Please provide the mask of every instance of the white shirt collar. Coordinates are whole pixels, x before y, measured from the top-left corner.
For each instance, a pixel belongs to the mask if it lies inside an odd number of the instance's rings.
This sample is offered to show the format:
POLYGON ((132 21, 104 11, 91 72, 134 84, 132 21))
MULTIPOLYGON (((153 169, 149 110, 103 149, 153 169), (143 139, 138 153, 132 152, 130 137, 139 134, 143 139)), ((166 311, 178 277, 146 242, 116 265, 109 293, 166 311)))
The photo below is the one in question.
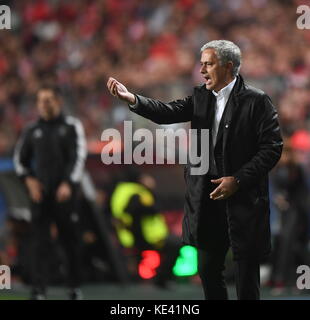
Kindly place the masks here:
POLYGON ((212 92, 215 96, 217 99, 223 97, 227 99, 229 96, 233 88, 237 78, 235 77, 228 85, 222 88, 219 92, 215 92, 213 89, 212 92))

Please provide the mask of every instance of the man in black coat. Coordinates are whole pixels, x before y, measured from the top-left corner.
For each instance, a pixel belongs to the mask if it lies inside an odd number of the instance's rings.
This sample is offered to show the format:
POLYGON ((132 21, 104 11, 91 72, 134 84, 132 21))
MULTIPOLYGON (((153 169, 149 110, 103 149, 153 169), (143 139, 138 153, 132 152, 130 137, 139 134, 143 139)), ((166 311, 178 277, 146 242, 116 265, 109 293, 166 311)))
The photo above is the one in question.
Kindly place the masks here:
POLYGON ((228 298, 223 274, 226 255, 230 245, 237 265, 236 283, 238 299, 259 299, 259 263, 267 258, 271 251, 269 213, 268 173, 275 165, 280 158, 283 145, 276 110, 268 96, 262 91, 246 84, 240 75, 241 55, 240 49, 234 43, 224 40, 214 40, 201 47, 201 74, 205 79, 205 83, 194 88, 192 95, 185 98, 167 103, 133 94, 127 90, 125 86, 113 78, 109 78, 107 85, 111 93, 129 104, 130 110, 159 124, 166 124, 191 121, 192 129, 198 129, 198 139, 200 134, 200 129, 209 129, 210 134, 209 149, 209 168, 207 174, 192 175, 192 164, 186 165, 184 174, 187 186, 185 198, 185 214, 183 222, 183 242, 198 247, 198 268, 206 299, 224 300, 228 298))
POLYGON ((14 154, 14 162, 17 175, 23 180, 28 190, 31 201, 31 209, 32 215, 31 219, 32 251, 33 255, 30 259, 32 263, 32 299, 45 299, 48 280, 48 260, 50 256, 49 246, 50 242, 50 227, 53 222, 57 224, 58 238, 67 256, 68 268, 68 284, 70 288, 69 297, 73 299, 81 299, 81 292, 79 288, 81 279, 79 238, 77 225, 78 217, 75 208, 77 192, 77 187, 81 178, 87 153, 83 126, 77 118, 63 115, 60 96, 57 88, 50 86, 44 86, 39 89, 37 95, 37 107, 39 115, 39 119, 25 128, 16 146, 14 154))

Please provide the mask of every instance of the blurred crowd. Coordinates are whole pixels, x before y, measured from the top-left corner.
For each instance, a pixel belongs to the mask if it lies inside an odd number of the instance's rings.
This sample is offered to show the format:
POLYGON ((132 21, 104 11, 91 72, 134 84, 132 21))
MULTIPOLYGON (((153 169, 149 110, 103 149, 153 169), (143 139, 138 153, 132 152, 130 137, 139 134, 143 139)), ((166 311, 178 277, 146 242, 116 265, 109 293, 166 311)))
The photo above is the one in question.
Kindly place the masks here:
MULTIPOLYGON (((10 6, 12 13, 12 30, 0 30, 0 157, 10 156, 21 129, 36 116, 35 93, 42 83, 57 84, 62 92, 67 112, 76 116, 83 122, 89 146, 99 140, 103 129, 123 126, 123 120, 131 118, 127 107, 109 95, 105 84, 109 76, 117 78, 135 92, 168 101, 189 94, 192 87, 204 81, 199 73, 200 61, 200 49, 203 44, 213 39, 228 39, 240 46, 242 53, 241 73, 247 81, 270 95, 279 113, 282 131, 295 155, 294 160, 281 163, 274 179, 275 193, 290 195, 295 186, 291 182, 302 178, 293 174, 286 174, 286 184, 280 179, 286 165, 290 172, 292 162, 303 172, 309 173, 310 133, 310 32, 296 27, 296 7, 306 1, 294 0, 159 0, 37 0, 21 1, 1 1, 10 6)), ((278 212, 287 211, 287 202, 298 200, 277 197, 274 208, 278 212)), ((306 175, 303 189, 306 190, 310 177, 306 175)), ((142 119, 136 119, 143 122, 144 127, 152 124, 142 119)), ((305 213, 298 224, 305 225, 305 213)), ((285 281, 278 271, 278 282, 285 281)), ((294 208, 296 212, 310 210, 294 208)), ((301 252, 307 244, 305 240, 301 252)))
POLYGON ((18 1, 6 1, 12 10, 12 29, 0 31, 0 155, 10 151, 21 128, 36 115, 35 111, 34 94, 42 81, 58 84, 63 91, 68 112, 75 114, 83 121, 89 141, 97 141, 103 128, 117 126, 128 117, 128 110, 107 93, 105 84, 108 77, 113 76, 119 79, 134 91, 167 100, 185 96, 193 86, 202 82, 199 70, 200 48, 206 41, 225 38, 234 41, 241 47, 243 55, 241 74, 251 83, 265 90, 272 98, 278 108, 284 133, 290 135, 299 129, 308 129, 310 100, 309 89, 310 51, 310 34, 305 30, 299 30, 296 26, 296 7, 303 1, 295 0, 232 0, 150 0, 146 1, 132 0, 40 0, 18 1))

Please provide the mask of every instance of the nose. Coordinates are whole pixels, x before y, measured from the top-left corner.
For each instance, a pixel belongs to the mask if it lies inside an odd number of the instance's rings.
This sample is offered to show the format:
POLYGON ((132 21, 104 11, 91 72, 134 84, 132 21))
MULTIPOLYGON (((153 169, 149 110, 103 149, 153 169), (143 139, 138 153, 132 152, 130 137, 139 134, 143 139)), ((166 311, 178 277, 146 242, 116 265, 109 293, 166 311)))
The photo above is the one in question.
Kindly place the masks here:
POLYGON ((206 73, 206 66, 204 65, 203 64, 200 68, 200 73, 206 73))

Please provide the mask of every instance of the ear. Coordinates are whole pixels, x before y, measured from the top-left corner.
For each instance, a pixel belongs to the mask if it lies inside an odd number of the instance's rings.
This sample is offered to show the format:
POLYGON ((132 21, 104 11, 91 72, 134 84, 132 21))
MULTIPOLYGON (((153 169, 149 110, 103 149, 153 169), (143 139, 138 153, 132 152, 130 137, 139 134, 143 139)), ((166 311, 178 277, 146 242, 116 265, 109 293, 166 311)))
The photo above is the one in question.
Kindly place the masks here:
POLYGON ((229 74, 232 74, 233 66, 233 62, 231 61, 229 61, 226 66, 228 71, 231 73, 229 74))

